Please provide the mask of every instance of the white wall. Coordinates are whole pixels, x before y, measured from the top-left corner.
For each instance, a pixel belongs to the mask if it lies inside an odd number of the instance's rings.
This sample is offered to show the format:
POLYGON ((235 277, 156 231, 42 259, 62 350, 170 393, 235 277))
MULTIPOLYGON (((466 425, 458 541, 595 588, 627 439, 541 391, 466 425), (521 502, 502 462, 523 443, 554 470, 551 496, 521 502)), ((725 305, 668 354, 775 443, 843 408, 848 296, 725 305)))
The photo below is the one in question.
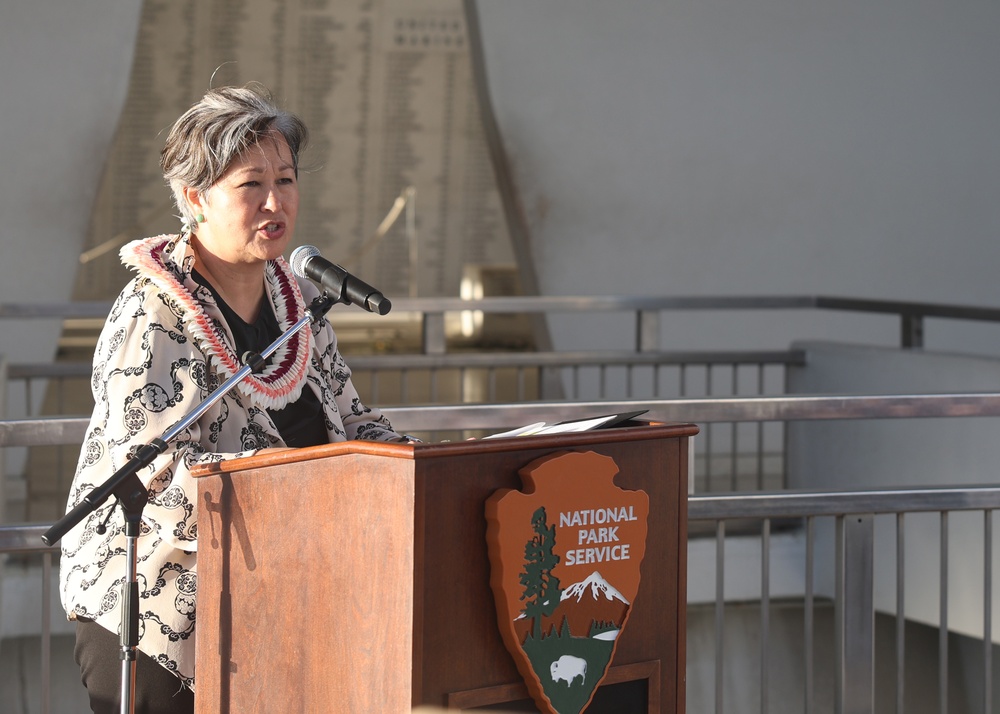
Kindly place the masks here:
MULTIPOLYGON (((0 239, 0 303, 19 302, 51 303, 69 300, 99 181, 126 93, 142 0, 91 0, 68 3, 62 0, 2 0, 0 31, 0 239)), ((0 354, 14 362, 43 361, 52 353, 61 328, 58 322, 0 321, 0 354)))
MULTIPOLYGON (((971 0, 623 0, 477 0, 492 98, 528 217, 542 290, 547 294, 813 294, 1000 306, 1000 282, 994 278, 1000 259, 1000 92, 1000 4, 971 0)), ((757 322, 733 314, 716 323, 703 314, 670 323, 664 345, 675 348, 783 346, 791 339, 843 335, 853 322, 823 317, 815 328, 798 315, 757 322)), ((895 340, 899 328, 863 321, 864 335, 895 340)), ((581 325, 556 329, 556 346, 573 345, 581 325)), ((935 329, 928 337, 932 346, 953 344, 955 334, 935 329)), ((1000 347, 1000 330, 987 336, 987 350, 1000 347)), ((620 337, 612 325, 601 325, 610 342, 620 337)))
MULTIPOLYGON (((492 100, 527 211, 542 291, 548 294, 827 294, 1000 306, 1000 283, 993 278, 1000 256, 1000 168, 1000 95, 994 88, 1000 65, 1000 5, 972 0, 822 0, 810 4, 787 0, 470 0, 479 13, 492 100)), ((67 296, 106 153, 127 85, 141 0, 93 0, 83 3, 5 1, 0 26, 0 162, 0 206, 7 259, 0 261, 0 300, 53 301, 67 296)), ((700 315, 675 317, 663 328, 665 348, 780 347, 793 339, 850 335, 892 343, 898 330, 893 321, 828 315, 700 315)), ((624 340, 627 324, 556 321, 557 347, 601 346, 624 340)), ((992 351, 1000 349, 1000 329, 928 326, 930 347, 961 344, 992 351)), ((0 352, 15 360, 37 356, 38 326, 4 322, 0 352)), ((43 334, 52 343, 56 327, 43 334)))
MULTIPOLYGON (((789 423, 788 487, 793 488, 878 488, 997 484, 1000 480, 1000 418, 996 417, 808 421, 789 423)), ((787 386, 788 394, 898 394, 995 392, 1000 384, 1000 359, 921 351, 904 351, 865 346, 817 342, 796 343, 794 347, 805 352, 805 365, 788 369, 787 386)))

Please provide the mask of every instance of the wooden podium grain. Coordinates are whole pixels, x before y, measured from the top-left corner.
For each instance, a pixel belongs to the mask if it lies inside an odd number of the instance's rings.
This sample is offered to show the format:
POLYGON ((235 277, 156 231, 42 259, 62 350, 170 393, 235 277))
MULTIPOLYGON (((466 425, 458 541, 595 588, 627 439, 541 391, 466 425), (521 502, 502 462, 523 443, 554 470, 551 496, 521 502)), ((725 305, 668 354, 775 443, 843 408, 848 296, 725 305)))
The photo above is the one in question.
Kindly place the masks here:
POLYGON ((609 429, 570 434, 435 444, 401 445, 353 441, 228 461, 198 468, 199 505, 196 711, 200 714, 271 712, 406 712, 421 705, 458 709, 497 707, 533 711, 522 679, 501 640, 489 575, 484 502, 497 488, 522 488, 518 470, 538 458, 563 451, 594 451, 611 457, 619 467, 617 486, 645 491, 651 500, 647 546, 639 592, 603 687, 630 681, 644 686, 644 711, 684 712, 686 560, 686 512, 688 441, 698 430, 692 425, 658 425, 609 429))

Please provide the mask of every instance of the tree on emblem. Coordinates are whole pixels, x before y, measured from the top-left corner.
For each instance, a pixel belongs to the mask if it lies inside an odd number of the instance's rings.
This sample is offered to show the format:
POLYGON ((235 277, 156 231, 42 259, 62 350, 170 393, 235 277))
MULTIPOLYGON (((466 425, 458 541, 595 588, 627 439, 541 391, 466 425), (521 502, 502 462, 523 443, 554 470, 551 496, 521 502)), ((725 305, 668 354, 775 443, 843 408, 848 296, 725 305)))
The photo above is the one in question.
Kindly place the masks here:
POLYGON ((524 570, 519 576, 520 583, 525 587, 520 599, 526 602, 523 611, 526 617, 532 618, 532 637, 536 640, 542 639, 542 618, 551 615, 559 604, 561 595, 559 579, 551 573, 561 558, 553 552, 555 544, 555 526, 548 526, 545 507, 540 507, 534 512, 531 521, 535 535, 525 544, 524 570))

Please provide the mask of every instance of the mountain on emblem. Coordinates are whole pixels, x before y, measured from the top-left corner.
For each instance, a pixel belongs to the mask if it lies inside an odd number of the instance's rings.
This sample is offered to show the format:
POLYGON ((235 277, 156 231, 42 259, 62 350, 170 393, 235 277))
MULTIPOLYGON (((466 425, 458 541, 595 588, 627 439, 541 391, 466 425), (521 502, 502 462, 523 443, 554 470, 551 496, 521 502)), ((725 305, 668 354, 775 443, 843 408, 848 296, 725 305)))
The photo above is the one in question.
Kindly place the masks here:
MULTIPOLYGON (((543 618, 542 631, 550 631, 552 626, 561 629, 564 619, 571 634, 577 636, 591 636, 597 639, 614 640, 624 621, 630 605, 629 601, 596 570, 584 580, 574 584, 562 591, 559 602, 552 615, 543 618)), ((515 626, 522 644, 531 630, 531 622, 523 613, 515 619, 515 626)))
POLYGON ((521 470, 524 491, 501 490, 488 499, 486 509, 491 570, 491 584, 497 604, 498 623, 502 637, 539 709, 550 714, 578 714, 586 709, 612 661, 620 634, 624 631, 640 580, 640 567, 645 548, 649 504, 647 495, 640 491, 624 491, 613 484, 618 469, 611 458, 591 452, 567 452, 539 459, 521 470))

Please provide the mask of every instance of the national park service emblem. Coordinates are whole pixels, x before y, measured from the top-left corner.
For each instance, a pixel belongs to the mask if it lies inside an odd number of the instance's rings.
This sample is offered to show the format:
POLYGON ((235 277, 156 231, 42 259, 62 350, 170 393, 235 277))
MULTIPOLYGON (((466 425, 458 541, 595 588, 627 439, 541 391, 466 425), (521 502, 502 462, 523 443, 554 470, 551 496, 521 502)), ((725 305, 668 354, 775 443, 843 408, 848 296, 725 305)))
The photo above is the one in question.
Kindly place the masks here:
POLYGON ((540 710, 552 714, 580 714, 589 704, 612 661, 620 633, 624 630, 640 581, 640 567, 645 549, 649 500, 646 492, 622 490, 613 483, 618 469, 612 458, 592 452, 563 452, 537 460, 520 470, 524 490, 502 489, 486 500, 487 533, 492 587, 497 606, 498 624, 504 641, 540 710))

